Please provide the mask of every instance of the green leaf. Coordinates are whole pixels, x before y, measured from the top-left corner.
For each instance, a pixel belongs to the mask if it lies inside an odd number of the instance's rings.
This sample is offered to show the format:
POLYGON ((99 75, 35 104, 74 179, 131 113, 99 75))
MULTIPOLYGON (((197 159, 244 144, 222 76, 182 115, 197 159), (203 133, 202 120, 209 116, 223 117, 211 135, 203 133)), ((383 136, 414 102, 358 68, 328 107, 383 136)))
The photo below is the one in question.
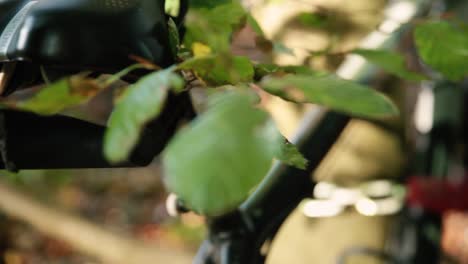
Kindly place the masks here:
POLYGON ((104 140, 104 153, 106 158, 113 163, 124 161, 129 155, 138 141, 139 137, 144 125, 151 120, 158 116, 162 109, 169 90, 172 87, 179 89, 183 86, 183 82, 182 78, 173 72, 174 68, 170 68, 149 74, 128 88, 119 99, 109 120, 104 140))
POLYGON ((187 127, 179 132, 170 143, 163 154, 163 164, 166 176, 165 181, 169 189, 178 195, 189 208, 201 214, 212 216, 217 216, 235 209, 248 195, 267 173, 271 165, 273 157, 282 141, 282 137, 269 119, 266 113, 253 107, 251 96, 245 93, 231 91, 211 99, 210 108, 187 127))
POLYGON ((280 54, 284 54, 288 55, 295 56, 294 51, 283 44, 278 42, 273 42, 273 51, 276 53, 280 54))
POLYGON ((306 168, 308 161, 299 151, 295 145, 288 142, 285 142, 281 147, 281 149, 279 153, 276 157, 277 159, 286 164, 300 169, 306 169, 306 168))
POLYGON ((77 75, 65 78, 51 84, 43 88, 33 96, 25 100, 17 101, 2 101, 1 104, 6 107, 31 112, 42 115, 53 115, 61 112, 65 109, 78 105, 87 101, 103 88, 100 84, 93 79, 84 77, 83 75, 77 75))
POLYGON ((404 57, 398 53, 387 50, 379 50, 361 49, 357 49, 352 52, 363 57, 371 63, 375 64, 385 70, 395 75, 404 79, 411 80, 420 80, 427 79, 423 75, 410 71, 407 67, 404 57))
POLYGON ((414 35, 416 45, 419 54, 424 62, 435 70, 439 71, 448 78, 455 81, 463 78, 468 75, 468 34, 462 30, 446 22, 440 21, 432 21, 418 25, 415 30, 414 35))
POLYGON ((256 19, 250 14, 247 14, 247 22, 254 31, 258 36, 259 37, 265 38, 265 36, 264 32, 261 27, 258 23, 256 19))
POLYGON ((119 80, 131 72, 138 69, 154 70, 157 67, 151 63, 146 61, 141 63, 131 65, 124 69, 104 79, 103 80, 102 85, 106 86, 110 85, 119 80))
POLYGON ((179 48, 180 42, 179 30, 178 30, 177 26, 172 18, 169 18, 168 22, 169 36, 169 43, 171 51, 175 58, 175 56, 177 56, 179 48))
POLYGON ((283 76, 287 74, 305 74, 314 75, 318 74, 309 68, 310 67, 304 66, 295 66, 297 65, 282 66, 274 64, 264 63, 259 63, 254 65, 254 72, 255 70, 254 78, 255 80, 259 80, 269 75, 279 76, 283 76))
POLYGON ((325 26, 327 22, 327 17, 323 15, 316 13, 309 13, 305 12, 303 13, 302 13, 297 16, 297 20, 304 26, 316 28, 319 28, 325 26))
POLYGON ((86 102, 93 97, 100 91, 104 89, 132 71, 139 69, 151 69, 153 65, 138 64, 134 64, 113 75, 103 78, 99 78, 97 79, 86 77, 86 74, 79 74, 64 78, 47 85, 31 96, 28 96, 26 99, 16 100, 10 98, 0 101, 0 106, 3 107, 32 112, 42 115, 55 115, 67 109, 86 102))
POLYGON ((240 82, 249 82, 253 80, 254 74, 254 69, 250 60, 246 57, 225 55, 207 55, 209 56, 196 57, 188 60, 178 65, 178 68, 182 70, 191 70, 208 85, 214 86, 218 86, 230 84, 237 84, 240 82))
POLYGON ((190 7, 193 8, 213 8, 217 6, 222 5, 228 4, 233 2, 233 0, 190 0, 190 7))
POLYGON ((180 9, 180 0, 165 0, 165 13, 173 17, 177 17, 179 15, 180 9))
POLYGON ((218 5, 210 9, 204 8, 191 8, 186 18, 186 23, 185 23, 187 31, 184 40, 185 47, 191 47, 194 42, 199 42, 209 46, 214 51, 220 51, 225 52, 229 51, 232 33, 243 23, 246 13, 239 1, 229 1, 231 2, 218 5))
POLYGON ((281 71, 285 72, 286 73, 298 74, 309 75, 316 75, 320 73, 314 71, 308 67, 306 66, 290 65, 286 65, 288 66, 282 66, 280 67, 281 71))
POLYGON ((259 85, 268 92, 279 96, 287 100, 304 103, 312 103, 322 105, 331 109, 337 111, 368 118, 377 118, 393 116, 398 114, 398 110, 391 100, 384 95, 363 85, 350 81, 341 79, 333 75, 321 75, 315 76, 300 74, 296 75, 289 75, 282 77, 265 78, 259 85))

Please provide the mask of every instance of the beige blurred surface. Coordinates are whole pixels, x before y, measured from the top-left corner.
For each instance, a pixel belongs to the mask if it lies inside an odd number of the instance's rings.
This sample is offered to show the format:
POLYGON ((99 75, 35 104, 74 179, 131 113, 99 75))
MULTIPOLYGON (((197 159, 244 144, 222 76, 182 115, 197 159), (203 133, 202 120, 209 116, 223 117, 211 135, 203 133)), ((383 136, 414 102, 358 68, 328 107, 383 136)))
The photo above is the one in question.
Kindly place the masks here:
POLYGON ((303 64, 310 51, 320 51, 328 48, 332 52, 348 51, 355 47, 360 40, 376 27, 383 15, 382 8, 386 2, 385 0, 355 0, 351 1, 343 0, 284 0, 282 1, 268 1, 272 3, 265 5, 260 5, 253 9, 253 13, 258 19, 266 35, 270 38, 281 42, 294 51, 294 55, 284 54, 277 56, 276 62, 282 64, 303 64), (313 27, 302 24, 298 21, 297 16, 304 13, 321 14, 327 21, 325 26, 319 27, 313 27))
MULTIPOLYGON (((339 254, 350 247, 361 246, 376 248, 382 247, 384 243, 384 237, 390 220, 385 217, 367 217, 351 212, 345 213, 338 217, 325 218, 321 219, 312 219, 306 217, 297 209, 288 219, 284 226, 279 233, 280 240, 272 244, 272 250, 267 260, 267 264, 282 264, 286 263, 303 264, 315 263, 326 264, 336 263, 339 254)), ((375 258, 359 256, 350 258, 348 263, 361 264, 367 264, 380 263, 375 258)))
MULTIPOLYGON (((380 250, 384 244, 386 232, 391 221, 389 217, 369 217, 361 215, 352 209, 338 216, 327 218, 313 219, 305 216, 300 209, 296 209, 281 228, 279 233, 273 244, 272 250, 267 263, 271 264, 292 263, 319 263, 328 264, 336 263, 338 256, 345 250, 351 247, 362 246, 380 250)), ((364 181, 379 178, 390 178, 399 175, 403 162, 401 144, 396 135, 368 122, 353 120, 347 127, 314 175, 316 179, 332 182, 344 186, 353 186, 364 181)), ((369 257, 353 257, 348 263, 370 264, 375 263, 382 263, 377 260, 369 257)))
POLYGON ((394 133, 376 125, 366 121, 356 120, 352 120, 338 140, 332 148, 327 156, 316 170, 314 174, 315 180, 333 182, 341 185, 348 186, 358 184, 363 181, 379 178, 391 178, 400 175, 404 161, 403 146, 399 137, 394 133))

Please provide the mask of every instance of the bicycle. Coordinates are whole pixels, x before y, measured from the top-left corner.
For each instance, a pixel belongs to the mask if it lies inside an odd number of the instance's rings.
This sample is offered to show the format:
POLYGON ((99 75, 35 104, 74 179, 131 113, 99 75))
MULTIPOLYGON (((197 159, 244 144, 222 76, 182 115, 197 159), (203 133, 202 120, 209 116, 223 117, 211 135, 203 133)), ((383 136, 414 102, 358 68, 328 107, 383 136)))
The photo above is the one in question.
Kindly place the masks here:
MULTIPOLYGON (((163 68, 175 62, 168 48, 167 31, 162 1, 143 0, 134 2, 135 6, 144 5, 150 13, 147 17, 127 6, 130 2, 100 1, 66 1, 56 4, 52 1, 4 1, 0 7, 5 17, 3 23, 5 27, 0 38, 0 55, 4 62, 3 67, 6 80, 2 87, 5 94, 46 81, 45 76, 54 79, 82 70, 92 70, 104 73, 110 73, 129 64, 128 54, 150 58, 163 68), (77 46, 70 32, 79 32, 88 46, 77 46), (54 43, 54 49, 44 49, 45 43, 54 43), (148 24, 157 25, 157 30, 149 30, 148 24), (85 30, 81 29, 81 21, 87 21, 85 30), (72 28, 60 28, 62 24, 70 24, 72 28), (90 27, 96 23, 103 23, 98 28, 90 27), (116 47, 115 42, 124 44, 116 47)), ((204 243, 195 259, 195 263, 264 263, 267 252, 263 248, 273 239, 281 224, 302 199, 309 197, 314 184, 310 179, 310 172, 316 168, 350 120, 350 116, 315 108, 304 119, 302 128, 293 141, 309 161, 307 169, 303 171, 277 163, 251 197, 230 214, 207 220, 211 236, 204 243)), ((195 114, 187 93, 170 96, 161 115, 148 125, 139 144, 128 163, 109 164, 101 154, 103 127, 66 117, 41 117, 31 114, 6 110, 2 111, 4 118, 0 150, 4 167, 8 169, 69 168, 129 166, 140 166, 148 164, 163 148, 181 120, 193 118, 195 114), (32 134, 27 129, 32 126, 37 129, 32 134), (29 152, 21 152, 27 147, 29 152)), ((394 25, 390 30, 386 28, 376 31, 364 43, 364 48, 376 48, 396 43, 405 24, 428 11, 430 1, 396 1, 390 7, 388 24, 394 25), (411 7, 404 18, 399 17, 401 9, 395 7, 403 3, 411 7), (378 41, 370 44, 369 39, 374 39, 378 34, 378 41)), ((346 61, 337 73, 344 78, 368 82, 375 73, 375 69, 354 57, 346 61)), ((189 2, 183 1, 180 17, 175 18, 182 34, 182 21, 189 2)), ((144 75, 143 71, 126 77, 130 83, 144 75)))

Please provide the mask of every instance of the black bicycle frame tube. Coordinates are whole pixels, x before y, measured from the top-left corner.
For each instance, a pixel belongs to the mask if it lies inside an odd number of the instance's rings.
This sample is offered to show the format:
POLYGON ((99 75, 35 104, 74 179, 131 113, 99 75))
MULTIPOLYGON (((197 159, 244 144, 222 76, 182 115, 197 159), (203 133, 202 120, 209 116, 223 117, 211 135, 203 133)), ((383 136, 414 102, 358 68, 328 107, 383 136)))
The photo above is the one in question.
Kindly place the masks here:
MULTIPOLYGON (((333 112, 326 112, 321 109, 317 109, 313 118, 315 119, 315 126, 312 133, 303 136, 305 140, 298 145, 301 152, 308 160, 307 170, 303 170, 288 166, 278 164, 269 176, 271 180, 261 185, 253 197, 257 199, 247 200, 240 209, 245 219, 248 219, 257 241, 266 241, 272 238, 286 218, 299 203, 303 199, 310 196, 314 184, 311 177, 312 172, 315 170, 327 154, 340 135, 350 119, 348 116, 333 112)), ((262 242, 254 247, 261 249, 263 242, 262 242)))
MULTIPOLYGON (((48 169, 71 168, 99 168, 122 167, 134 167, 148 165, 153 159, 164 147, 174 133, 179 123, 185 118, 189 119, 194 115, 188 92, 178 95, 169 95, 165 109, 157 119, 149 123, 143 131, 139 143, 134 150, 128 162, 117 164, 110 164, 103 155, 103 142, 105 127, 69 117, 59 115, 46 117, 24 112, 4 110, 6 137, 6 152, 8 161, 14 164, 17 169, 48 169)), ((0 160, 0 168, 4 168, 4 164, 0 160)))

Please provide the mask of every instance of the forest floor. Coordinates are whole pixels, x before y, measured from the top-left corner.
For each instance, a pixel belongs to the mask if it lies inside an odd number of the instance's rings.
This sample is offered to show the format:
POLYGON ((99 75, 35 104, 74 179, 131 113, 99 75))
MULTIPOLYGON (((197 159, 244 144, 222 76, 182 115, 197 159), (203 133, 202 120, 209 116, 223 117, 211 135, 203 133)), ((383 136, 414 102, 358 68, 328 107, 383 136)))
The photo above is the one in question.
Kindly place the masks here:
MULTIPOLYGON (((151 246, 174 249, 174 255, 184 251, 189 255, 193 255, 205 232, 203 225, 203 219, 193 214, 187 214, 178 219, 173 218, 168 215, 165 208, 166 193, 161 181, 160 169, 157 163, 146 168, 130 169, 106 169, 39 171, 24 171, 17 175, 8 174, 10 181, 15 182, 15 186, 42 203, 47 204, 58 210, 86 219, 110 232, 137 240, 151 246)), ((69 264, 100 263, 97 259, 74 250, 70 245, 63 241, 45 234, 28 224, 3 215, 1 219, 1 241, 4 252, 3 258, 6 264, 54 264, 65 263, 69 264)), ((94 245, 99 248, 107 245, 94 245)))

